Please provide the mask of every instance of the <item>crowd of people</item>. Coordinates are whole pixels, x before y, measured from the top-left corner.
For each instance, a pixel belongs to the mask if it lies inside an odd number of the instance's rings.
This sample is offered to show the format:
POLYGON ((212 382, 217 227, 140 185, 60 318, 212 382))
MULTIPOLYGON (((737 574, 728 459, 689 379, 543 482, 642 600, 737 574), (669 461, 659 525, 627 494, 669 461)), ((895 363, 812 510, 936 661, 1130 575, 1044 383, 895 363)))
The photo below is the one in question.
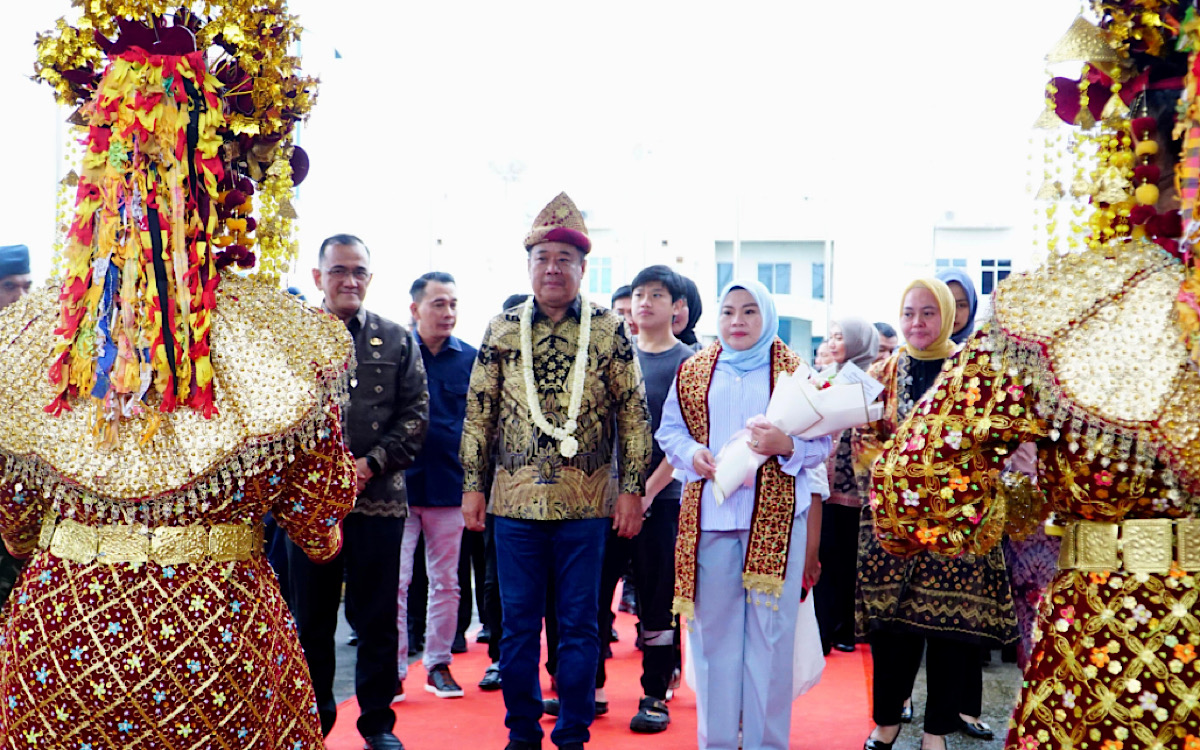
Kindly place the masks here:
MULTIPOLYGON (((748 437, 756 452, 771 459, 756 482, 717 502, 712 483, 716 452, 751 417, 764 411, 775 378, 805 360, 780 340, 773 296, 756 280, 733 281, 719 298, 717 340, 706 347, 694 334, 702 303, 695 283, 665 266, 649 266, 613 294, 610 311, 579 293, 591 242, 579 211, 564 193, 545 208, 525 241, 533 295, 510 296, 476 348, 456 336, 458 289, 451 273, 424 273, 411 284, 410 329, 369 311, 364 301, 373 278, 369 248, 354 234, 333 235, 321 244, 312 278, 323 295, 320 307, 347 327, 357 361, 343 420, 357 500, 341 524, 341 547, 318 562, 278 524, 267 541, 311 676, 321 732, 328 735, 336 721, 334 639, 340 602, 355 634, 358 729, 370 748, 398 748, 395 704, 403 700, 411 646, 422 653, 427 690, 444 699, 466 695, 449 670, 460 626, 460 577, 472 578, 464 535, 480 533, 486 552, 478 615, 492 661, 477 686, 503 692, 512 750, 541 746, 543 714, 558 717, 550 739, 561 748, 583 746, 593 717, 607 713, 606 675, 615 591, 622 577, 635 593, 643 695, 629 730, 642 734, 666 731, 682 665, 680 618, 688 625, 696 675, 699 746, 787 748, 792 706, 791 673, 773 666, 791 662, 800 592, 813 589, 824 651, 853 651, 865 639, 875 652, 876 729, 866 746, 887 747, 898 729, 926 641, 929 645, 930 690, 925 729, 935 738, 955 729, 990 731, 979 719, 980 649, 1014 639, 1016 625, 1003 567, 980 557, 972 567, 927 554, 920 567, 880 551, 859 487, 870 461, 973 323, 976 295, 968 277, 918 281, 906 292, 899 323, 906 344, 893 356, 898 334, 889 324, 846 318, 834 321, 813 365, 828 377, 850 362, 886 383, 884 422, 816 440, 794 438, 771 426, 755 426, 748 437), (555 696, 542 697, 538 676, 543 626, 550 649, 546 663, 555 696), (996 601, 964 632, 965 612, 980 599, 996 601), (962 600, 935 613, 921 602, 949 595, 962 600), (412 642, 412 611, 420 612, 422 641, 412 642), (427 582, 423 591, 410 590, 418 562, 427 582)), ((28 286, 27 250, 3 248, 4 279, 28 286)))
MULTIPOLYGON (((542 209, 522 242, 531 292, 508 298, 473 346, 456 336, 458 287, 451 273, 433 270, 412 281, 409 327, 368 310, 372 252, 359 236, 337 233, 317 248, 318 306, 280 289, 276 273, 290 264, 283 197, 308 168, 291 130, 311 105, 310 89, 280 45, 299 36, 294 17, 248 6, 221 17, 219 76, 196 45, 216 33, 197 15, 131 17, 102 0, 81 5, 82 23, 38 38, 40 74, 88 125, 56 281, 34 289, 25 245, 0 248, 0 747, 321 748, 338 716, 333 687, 339 610, 354 629, 357 727, 368 750, 403 750, 396 723, 413 652, 421 650, 426 691, 446 700, 467 695, 450 670, 477 608, 491 657, 478 689, 502 692, 509 750, 541 749, 549 713, 555 747, 583 750, 594 718, 609 711, 606 661, 619 580, 635 591, 642 693, 630 732, 667 732, 686 645, 696 694, 697 745, 706 750, 782 750, 790 745, 802 605, 812 590, 819 647, 828 656, 870 648, 873 725, 863 750, 890 750, 920 710, 922 750, 946 750, 950 733, 993 737, 982 715, 982 664, 996 647, 1011 645, 1025 675, 1005 740, 1008 750, 1200 748, 1200 636, 1195 576, 1200 567, 1200 268, 1191 250, 1200 238, 1200 31, 1194 2, 1100 0, 1098 25, 1079 18, 1053 56, 1085 63, 1081 78, 1052 81, 1044 119, 1093 132, 1070 146, 1104 166, 1070 188, 1092 200, 1084 244, 998 286, 986 321, 970 276, 952 268, 897 288, 897 326, 838 316, 811 359, 781 339, 775 300, 760 281, 734 278, 717 294, 715 340, 697 340, 703 300, 695 284, 665 265, 645 267, 608 300, 589 300, 582 287, 592 245, 582 213, 564 192, 542 209), (844 378, 881 389, 879 418, 832 434, 785 430, 763 416, 782 383, 811 368, 813 389, 844 378), (759 465, 734 485, 718 482, 722 451, 732 443, 759 465), (911 703, 922 658, 929 686, 924 707, 911 703), (269 194, 261 228, 250 214, 256 189, 269 194), (248 67, 268 86, 238 94, 248 67), (540 689, 541 633, 552 692, 540 689)), ((1065 198, 1061 184, 1048 178, 1043 194, 1065 198)))
POLYGON ((351 390, 346 422, 362 493, 390 470, 403 479, 382 485, 406 498, 391 513, 371 515, 371 495, 346 519, 344 549, 333 565, 314 566, 291 546, 288 593, 310 665, 325 733, 334 723, 331 658, 336 595, 314 616, 314 570, 331 586, 346 578, 346 615, 356 632, 359 729, 372 747, 387 747, 408 672, 409 650, 422 651, 427 690, 444 699, 465 696, 449 669, 462 633, 459 614, 467 533, 483 534, 486 566, 473 585, 483 593, 477 610, 491 662, 477 686, 503 692, 512 750, 541 746, 543 714, 557 717, 551 741, 567 749, 587 742, 591 720, 608 712, 606 685, 616 588, 623 577, 634 595, 644 693, 629 730, 649 734, 666 730, 682 664, 679 617, 688 624, 698 699, 699 746, 787 748, 791 721, 791 673, 772 666, 790 663, 801 591, 813 590, 823 652, 853 652, 865 641, 873 652, 876 727, 865 747, 887 749, 913 711, 910 695, 924 652, 928 675, 924 746, 937 749, 951 731, 989 739, 993 731, 982 719, 982 664, 992 649, 1018 640, 1012 589, 1000 546, 976 558, 894 557, 880 548, 863 490, 870 465, 976 324, 977 295, 970 277, 953 269, 904 289, 897 329, 851 317, 834 320, 812 363, 828 379, 849 362, 883 383, 884 420, 809 442, 757 425, 747 439, 769 461, 756 482, 717 502, 712 483, 716 452, 755 415, 763 413, 775 378, 806 360, 779 339, 774 299, 757 280, 733 281, 720 297, 716 341, 706 347, 693 333, 702 305, 695 283, 663 265, 646 267, 611 296, 611 312, 580 294, 590 243, 582 216, 564 193, 545 207, 525 241, 533 295, 512 295, 490 322, 478 350, 456 336, 458 289, 448 272, 426 272, 410 285, 412 333, 367 311, 363 301, 372 279, 368 246, 353 235, 336 235, 322 243, 313 277, 324 295, 323 308, 347 323, 362 372, 351 390), (543 697, 538 676, 543 628, 550 651, 545 662, 555 695, 543 697), (421 612, 423 643, 413 638, 412 611, 421 612), (427 581, 423 591, 410 589, 418 562, 427 581), (357 513, 369 513, 370 538, 354 524, 357 513), (765 544, 770 538, 787 539, 786 555, 765 544))
MULTIPOLYGON (((606 672, 616 587, 623 577, 634 593, 643 698, 629 730, 643 734, 666 731, 682 665, 680 617, 690 631, 700 748, 787 748, 793 698, 790 665, 801 592, 813 590, 823 653, 853 652, 865 642, 872 652, 875 727, 863 747, 887 750, 914 713, 911 694, 924 655, 928 686, 922 748, 940 750, 953 731, 988 740, 994 732, 982 719, 982 665, 994 648, 1021 641, 1021 660, 1027 664, 1034 639, 1031 607, 1050 580, 1020 572, 1058 550, 1055 538, 1014 539, 978 555, 948 557, 924 551, 896 557, 881 544, 867 491, 872 464, 895 443, 894 435, 974 331, 978 297, 970 277, 954 269, 913 281, 902 293, 897 328, 848 316, 833 321, 811 364, 826 379, 851 363, 884 385, 882 420, 812 441, 788 436, 775 427, 754 425, 748 437, 754 451, 771 458, 755 481, 718 502, 713 489, 716 452, 755 415, 764 413, 774 380, 806 359, 780 340, 773 296, 756 280, 731 281, 720 297, 716 341, 706 346, 693 333, 702 304, 694 282, 662 265, 644 268, 603 307, 580 293, 590 243, 582 216, 564 193, 542 211, 525 242, 533 295, 513 294, 489 325, 478 350, 456 336, 458 289, 451 273, 424 273, 411 284, 410 329, 369 311, 364 302, 373 278, 369 247, 356 235, 334 235, 321 243, 313 279, 323 296, 320 308, 346 325, 357 361, 343 420, 357 500, 340 525, 340 547, 316 561, 302 539, 288 538, 286 522, 267 540, 312 680, 321 732, 327 735, 335 723, 334 638, 340 602, 354 633, 359 730, 369 748, 402 748, 394 727, 412 650, 421 651, 427 690, 443 699, 466 695, 449 670, 464 634, 459 593, 472 583, 481 593, 477 612, 491 660, 477 687, 503 691, 511 750, 541 747, 543 714, 558 717, 550 739, 561 748, 583 747, 593 718, 607 713, 606 672), (538 677, 543 627, 550 650, 546 663, 555 696, 543 698, 538 677), (467 560, 467 534, 479 534, 485 551, 481 575, 467 560), (412 641, 412 611, 420 612, 422 640, 412 641), (423 590, 410 590, 418 563, 426 580, 423 590)), ((15 288, 8 304, 29 291, 28 250, 0 247, 0 289, 15 288)), ((11 587, 21 562, 5 553, 0 582, 11 587)), ((1010 462, 1014 470, 1036 475, 1033 463, 1022 449, 1010 462)))

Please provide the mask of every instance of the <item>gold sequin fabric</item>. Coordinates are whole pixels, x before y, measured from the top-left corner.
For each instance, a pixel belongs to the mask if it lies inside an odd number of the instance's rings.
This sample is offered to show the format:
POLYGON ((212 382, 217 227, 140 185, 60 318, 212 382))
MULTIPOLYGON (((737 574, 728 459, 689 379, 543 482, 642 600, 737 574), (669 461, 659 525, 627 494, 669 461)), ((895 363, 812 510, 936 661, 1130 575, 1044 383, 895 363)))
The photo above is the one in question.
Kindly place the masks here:
MULTIPOLYGON (((260 551, 243 560, 218 560, 212 553, 182 564, 93 561, 85 564, 59 558, 52 549, 36 551, 12 594, 0 639, 0 745, 6 748, 79 747, 108 748, 321 748, 320 727, 307 668, 293 625, 272 571, 260 551)), ((231 525, 256 526, 269 509, 292 539, 316 561, 330 560, 341 548, 340 521, 354 504, 353 465, 344 449, 337 419, 324 425, 324 437, 297 451, 289 463, 248 477, 238 489, 215 497, 207 510, 186 508, 177 521, 189 529, 200 523, 214 530, 231 525)), ((9 484, 0 488, 0 530, 7 540, 35 529, 46 510, 46 500, 9 484)), ((95 511, 78 513, 76 522, 105 531, 108 519, 95 511)))
POLYGON ((1013 716, 1007 747, 1022 750, 1069 748, 1112 750, 1119 748, 1190 748, 1200 745, 1200 715, 1196 695, 1200 679, 1196 657, 1200 646, 1200 627, 1196 615, 1197 588, 1193 574, 1176 571, 1169 575, 1108 572, 1061 571, 1042 599, 1034 636, 1035 644, 1020 703, 1013 716))
POLYGON ((345 401, 347 372, 352 362, 350 340, 343 324, 259 280, 227 274, 222 277, 211 336, 217 415, 209 420, 189 408, 160 415, 150 403, 141 418, 118 421, 116 445, 106 450, 98 446, 97 410, 86 396, 72 401, 72 409, 55 418, 41 408, 54 397, 46 374, 52 354, 52 332, 57 320, 54 282, 0 315, 0 454, 7 459, 8 480, 36 487, 53 500, 56 512, 69 518, 80 507, 102 507, 116 519, 160 523, 180 514, 185 506, 202 504, 220 492, 228 492, 249 472, 262 471, 267 465, 281 466, 298 447, 314 441, 330 410, 345 401))
POLYGON ((52 293, 44 292, 0 315, 0 395, 7 409, 0 431, 0 533, 10 550, 33 553, 11 596, 0 634, 0 746, 13 750, 29 748, 322 748, 320 728, 306 663, 273 572, 258 549, 246 550, 267 513, 317 562, 332 559, 341 548, 340 521, 354 505, 354 465, 344 447, 337 398, 352 354, 344 326, 264 286, 230 277, 223 286, 213 337, 221 416, 200 430, 182 410, 164 416, 145 448, 137 448, 137 435, 122 434, 122 449, 130 452, 128 465, 107 455, 88 459, 95 446, 83 407, 57 418, 38 412, 38 372, 53 340, 42 332, 54 309, 52 293), (65 559, 54 553, 57 528, 71 529, 68 558, 86 535, 116 554, 88 561, 65 559), (87 472, 107 468, 103 484, 87 472), (18 435, 20 418, 31 435, 18 435), (204 550, 188 547, 203 537, 204 550), (150 549, 149 562, 135 554, 150 549), (51 531, 38 548, 42 530, 51 531), (149 543, 133 545, 142 534, 149 543))
MULTIPOLYGON (((1056 260, 1048 267, 1002 284, 996 298, 996 324, 975 334, 897 431, 872 469, 872 499, 880 544, 899 556, 926 550, 946 555, 979 554, 994 544, 1008 520, 1003 493, 994 492, 1008 455, 1023 441, 1037 445, 1039 484, 1047 499, 1045 509, 1064 521, 1120 522, 1130 519, 1194 517, 1197 500, 1192 490, 1196 428, 1200 403, 1182 401, 1193 390, 1178 336, 1162 300, 1175 293, 1158 280, 1177 274, 1176 261, 1152 246, 1133 242, 1056 260), (1078 362, 1098 368, 1096 385, 1078 362), (1082 352, 1089 347, 1120 363, 1082 352), (1160 361, 1179 361, 1179 368, 1159 366, 1160 361)), ((1013 750, 1157 748, 1200 747, 1200 706, 1195 656, 1200 640, 1194 575, 1175 566, 1168 573, 1060 570, 1043 599, 1027 678, 1006 746, 1013 750)))
MULTIPOLYGON (((591 330, 585 390, 576 433, 580 451, 570 459, 560 455, 558 441, 533 426, 527 401, 522 366, 518 311, 506 312, 491 320, 472 372, 460 453, 464 471, 464 491, 481 491, 495 449, 495 471, 488 511, 498 516, 536 520, 586 519, 610 516, 617 493, 644 494, 644 476, 650 460, 650 425, 640 367, 619 315, 589 304, 588 319, 591 330), (614 471, 614 448, 620 452, 614 471)), ((538 313, 532 323, 533 373, 543 413, 553 426, 566 422, 580 319, 574 310, 557 323, 538 313)))
POLYGON ((1166 469, 1165 483, 1196 495, 1200 488, 1200 373, 1190 361, 1176 317, 1175 300, 1184 272, 1181 262, 1154 244, 1140 239, 1060 257, 1031 273, 1010 277, 997 293, 990 346, 1009 367, 1021 369, 1038 398, 1036 411, 1056 433, 1076 433, 1089 448, 1114 460, 1132 460, 1146 469, 1158 462, 1166 469))

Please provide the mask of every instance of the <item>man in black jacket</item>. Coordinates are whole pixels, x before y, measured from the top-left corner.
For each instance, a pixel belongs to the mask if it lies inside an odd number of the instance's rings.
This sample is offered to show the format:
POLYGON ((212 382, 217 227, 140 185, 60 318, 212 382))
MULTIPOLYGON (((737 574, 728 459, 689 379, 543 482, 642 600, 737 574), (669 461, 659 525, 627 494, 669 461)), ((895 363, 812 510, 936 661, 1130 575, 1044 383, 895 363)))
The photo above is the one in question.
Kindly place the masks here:
POLYGON ((347 600, 353 600, 353 624, 359 637, 356 670, 356 693, 361 711, 357 726, 370 750, 404 750, 392 731, 396 717, 390 706, 397 689, 397 596, 401 542, 407 509, 404 469, 411 465, 421 447, 428 424, 428 394, 422 358, 410 333, 402 326, 365 310, 362 303, 371 280, 369 250, 359 238, 339 233, 323 241, 313 279, 324 294, 324 310, 344 321, 355 343, 357 369, 351 381, 350 402, 345 415, 347 440, 356 461, 358 495, 355 508, 343 523, 344 550, 328 565, 314 565, 300 549, 289 543, 293 611, 314 684, 323 731, 329 734, 337 715, 333 695, 334 637, 344 572, 347 600))

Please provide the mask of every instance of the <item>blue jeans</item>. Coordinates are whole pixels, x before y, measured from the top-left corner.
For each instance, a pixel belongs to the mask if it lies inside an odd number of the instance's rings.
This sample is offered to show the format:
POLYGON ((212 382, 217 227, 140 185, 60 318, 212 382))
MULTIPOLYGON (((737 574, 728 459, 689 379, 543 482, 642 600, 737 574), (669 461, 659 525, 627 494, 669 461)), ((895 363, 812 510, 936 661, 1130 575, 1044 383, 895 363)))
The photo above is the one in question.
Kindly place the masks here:
POLYGON ((545 613, 547 581, 554 580, 559 635, 557 680, 561 711, 551 737, 555 745, 590 740, 589 727, 594 717, 594 683, 600 648, 597 620, 600 579, 607 530, 611 525, 611 519, 536 521, 496 517, 494 527, 502 611, 503 635, 500 646, 500 667, 510 740, 539 744, 544 734, 539 722, 542 712, 539 671, 541 624, 545 613))

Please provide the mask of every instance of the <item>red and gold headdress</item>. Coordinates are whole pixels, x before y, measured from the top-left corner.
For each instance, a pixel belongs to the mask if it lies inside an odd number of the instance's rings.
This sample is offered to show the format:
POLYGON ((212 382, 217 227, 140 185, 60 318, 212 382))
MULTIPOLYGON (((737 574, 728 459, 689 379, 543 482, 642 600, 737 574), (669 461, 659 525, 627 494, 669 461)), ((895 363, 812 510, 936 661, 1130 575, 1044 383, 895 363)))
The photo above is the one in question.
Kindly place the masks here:
POLYGON ((88 0, 72 24, 61 18, 53 31, 38 38, 36 76, 53 87, 61 104, 78 108, 74 117, 83 150, 82 167, 63 182, 75 190, 73 218, 63 221, 54 271, 62 278, 55 358, 49 374, 58 394, 46 410, 56 414, 88 398, 96 405, 98 433, 150 406, 166 413, 185 405, 209 417, 215 413, 209 333, 222 267, 250 269, 273 283, 297 253, 291 234, 291 192, 307 171, 307 156, 291 142, 295 123, 306 116, 315 98, 315 80, 301 76, 287 48, 299 38, 299 27, 282 0, 198 0, 193 3, 156 0, 88 0))

